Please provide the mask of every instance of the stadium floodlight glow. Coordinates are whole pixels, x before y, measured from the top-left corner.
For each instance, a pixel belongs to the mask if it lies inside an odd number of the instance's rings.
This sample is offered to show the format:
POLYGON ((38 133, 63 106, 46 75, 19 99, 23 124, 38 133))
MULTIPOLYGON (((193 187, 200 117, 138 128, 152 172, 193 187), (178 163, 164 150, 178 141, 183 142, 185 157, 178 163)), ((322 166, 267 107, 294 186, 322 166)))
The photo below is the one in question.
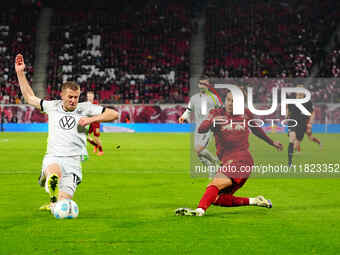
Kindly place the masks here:
MULTIPOLYGON (((304 88, 298 87, 288 87, 281 89, 281 115, 285 116, 287 112, 286 108, 288 104, 293 104, 305 115, 310 116, 311 114, 302 104, 310 101, 311 97, 310 91, 304 88), (288 93, 300 93, 306 96, 303 98, 287 98, 288 93)), ((244 103, 245 105, 244 95, 241 89, 237 85, 229 84, 214 84, 214 88, 221 89, 228 89, 232 93, 233 99, 233 115, 244 115, 244 103)), ((248 104, 248 109, 254 114, 260 116, 266 116, 272 114, 276 111, 278 103, 278 88, 272 88, 272 105, 269 109, 259 110, 254 107, 253 100, 253 89, 249 87, 247 88, 248 98, 247 102, 248 104)), ((202 100, 201 114, 206 116, 207 112, 207 100, 202 100)))

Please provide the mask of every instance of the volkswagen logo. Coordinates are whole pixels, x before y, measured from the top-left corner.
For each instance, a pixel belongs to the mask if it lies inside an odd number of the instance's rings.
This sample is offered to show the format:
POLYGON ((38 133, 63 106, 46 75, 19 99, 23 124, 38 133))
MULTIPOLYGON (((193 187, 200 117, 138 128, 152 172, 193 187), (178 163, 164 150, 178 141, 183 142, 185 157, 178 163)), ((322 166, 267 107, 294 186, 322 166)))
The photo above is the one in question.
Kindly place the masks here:
POLYGON ((62 117, 59 121, 59 124, 62 129, 69 130, 73 128, 75 126, 76 122, 75 118, 72 116, 66 116, 62 117))

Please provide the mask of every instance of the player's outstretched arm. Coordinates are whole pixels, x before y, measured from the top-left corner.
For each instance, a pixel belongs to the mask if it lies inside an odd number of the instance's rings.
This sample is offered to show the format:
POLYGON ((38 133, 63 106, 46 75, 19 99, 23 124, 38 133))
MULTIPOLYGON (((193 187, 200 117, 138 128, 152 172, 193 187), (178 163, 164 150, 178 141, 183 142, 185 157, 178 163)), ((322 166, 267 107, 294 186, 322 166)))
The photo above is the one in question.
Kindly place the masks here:
POLYGON ((94 122, 109 122, 118 119, 118 112, 112 109, 106 108, 105 107, 105 111, 101 114, 95 116, 89 117, 83 117, 79 120, 78 124, 82 126, 85 126, 94 122))
POLYGON ((23 95, 26 102, 31 105, 41 110, 40 104, 41 100, 40 98, 36 97, 31 87, 28 82, 24 71, 25 69, 25 65, 23 56, 20 54, 18 54, 15 59, 15 68, 20 87, 20 89, 23 95))
POLYGON ((261 127, 249 127, 254 135, 265 141, 269 144, 271 145, 280 151, 283 149, 283 145, 278 141, 273 141, 270 137, 269 138, 261 127))

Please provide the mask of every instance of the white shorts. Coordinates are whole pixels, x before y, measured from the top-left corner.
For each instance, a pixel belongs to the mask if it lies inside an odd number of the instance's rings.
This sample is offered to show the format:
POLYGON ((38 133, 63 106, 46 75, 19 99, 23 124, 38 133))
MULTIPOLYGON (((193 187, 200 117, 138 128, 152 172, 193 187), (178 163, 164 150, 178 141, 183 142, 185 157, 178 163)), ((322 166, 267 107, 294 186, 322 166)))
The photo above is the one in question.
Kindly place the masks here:
POLYGON ((48 166, 52 164, 58 164, 62 172, 62 176, 59 185, 59 190, 65 192, 73 197, 73 195, 77 187, 80 183, 82 179, 82 175, 81 162, 80 156, 62 157, 52 156, 46 155, 43 160, 42 169, 42 174, 46 176, 45 172, 48 166))
POLYGON ((209 140, 211 135, 211 133, 210 131, 206 133, 199 133, 195 131, 194 136, 194 144, 195 148, 198 146, 204 147, 204 148, 209 144, 209 140))

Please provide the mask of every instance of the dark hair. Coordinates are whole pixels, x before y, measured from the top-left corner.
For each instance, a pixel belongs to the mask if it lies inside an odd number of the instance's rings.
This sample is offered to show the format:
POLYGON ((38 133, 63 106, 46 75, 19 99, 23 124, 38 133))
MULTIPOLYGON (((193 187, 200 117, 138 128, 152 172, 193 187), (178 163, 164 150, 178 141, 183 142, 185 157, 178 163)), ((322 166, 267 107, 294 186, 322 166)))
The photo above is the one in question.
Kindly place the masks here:
POLYGON ((199 79, 200 80, 209 80, 209 76, 205 74, 202 74, 199 79))
POLYGON ((75 82, 69 81, 64 83, 63 83, 61 87, 61 89, 62 91, 68 89, 74 90, 75 91, 80 89, 80 85, 75 82))

